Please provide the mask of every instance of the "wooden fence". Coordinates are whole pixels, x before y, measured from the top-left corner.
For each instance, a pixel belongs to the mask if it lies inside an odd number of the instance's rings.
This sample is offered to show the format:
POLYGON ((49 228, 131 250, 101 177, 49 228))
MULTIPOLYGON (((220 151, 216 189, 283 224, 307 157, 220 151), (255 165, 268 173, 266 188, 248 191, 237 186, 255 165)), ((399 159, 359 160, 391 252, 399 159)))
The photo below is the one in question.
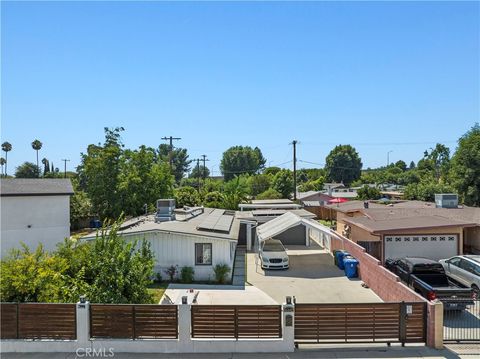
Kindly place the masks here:
POLYGON ((76 339, 76 304, 39 303, 0 303, 1 321, 1 339, 48 339, 71 340, 76 339))
POLYGON ((173 339, 178 337, 178 311, 176 305, 126 305, 92 304, 90 307, 90 338, 105 339, 109 338, 122 339, 173 339))
POLYGON ((234 306, 224 305, 196 305, 191 307, 191 334, 193 338, 282 338, 282 313, 281 306, 277 305, 263 305, 259 306, 251 305, 238 305, 234 306))
POLYGON ((411 342, 426 342, 426 327, 425 323, 426 303, 354 303, 350 304, 295 304, 295 342, 333 343, 344 342, 400 342, 404 343, 411 342))

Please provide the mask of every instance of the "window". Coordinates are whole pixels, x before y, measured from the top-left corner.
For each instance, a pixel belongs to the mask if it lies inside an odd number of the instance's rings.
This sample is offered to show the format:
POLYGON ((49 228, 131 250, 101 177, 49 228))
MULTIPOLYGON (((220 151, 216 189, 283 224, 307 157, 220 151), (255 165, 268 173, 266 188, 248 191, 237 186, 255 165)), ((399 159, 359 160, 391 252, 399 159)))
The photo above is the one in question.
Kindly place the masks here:
POLYGON ((460 261, 461 259, 457 257, 451 259, 447 262, 450 264, 458 267, 460 263, 460 261))
POLYGON ((195 246, 195 264, 198 265, 211 265, 212 263, 212 244, 210 243, 196 243, 195 246))

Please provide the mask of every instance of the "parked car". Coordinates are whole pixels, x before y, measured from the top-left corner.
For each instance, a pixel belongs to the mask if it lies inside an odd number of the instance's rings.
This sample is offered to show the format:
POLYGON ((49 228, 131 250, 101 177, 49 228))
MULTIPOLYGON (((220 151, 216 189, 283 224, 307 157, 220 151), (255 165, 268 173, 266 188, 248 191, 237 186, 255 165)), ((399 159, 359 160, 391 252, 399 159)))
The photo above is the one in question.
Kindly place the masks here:
POLYGON ((289 269, 289 258, 286 252, 285 248, 280 240, 270 239, 264 242, 261 246, 259 252, 259 256, 261 261, 261 265, 262 269, 289 269))
POLYGON ((443 266, 447 275, 457 281, 468 287, 471 287, 477 294, 477 298, 480 291, 480 255, 463 255, 459 256, 455 256, 448 259, 443 259, 439 261, 443 266))
POLYGON ((424 258, 410 257, 401 259, 388 259, 385 265, 388 269, 399 276, 407 285, 427 299, 432 300, 437 299, 442 301, 446 310, 464 310, 469 305, 475 304, 473 301, 474 293, 472 289, 461 284, 457 284, 448 278, 442 265, 438 262, 424 258))

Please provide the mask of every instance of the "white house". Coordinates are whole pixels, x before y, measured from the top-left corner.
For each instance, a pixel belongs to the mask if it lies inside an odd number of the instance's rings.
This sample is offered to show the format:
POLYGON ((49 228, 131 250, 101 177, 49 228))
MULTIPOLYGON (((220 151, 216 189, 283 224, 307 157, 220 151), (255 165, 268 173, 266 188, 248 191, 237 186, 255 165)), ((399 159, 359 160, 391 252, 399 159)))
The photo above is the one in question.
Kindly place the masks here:
POLYGON ((70 236, 70 196, 74 194, 72 185, 69 179, 1 179, 0 184, 1 234, 1 257, 5 256, 11 248, 19 248, 22 241, 30 248, 35 249, 41 242, 46 250, 54 250, 57 243, 62 242, 65 238, 70 236))
MULTIPOLYGON (((175 210, 175 215, 170 220, 166 220, 167 216, 161 214, 163 219, 159 222, 160 214, 160 208, 156 215, 140 216, 124 222, 118 232, 123 238, 132 239, 147 240, 150 244, 155 256, 155 272, 160 273, 165 279, 166 275, 164 272, 169 266, 178 266, 179 272, 183 266, 194 267, 196 281, 206 281, 215 280, 214 267, 218 264, 226 264, 233 270, 234 259, 239 230, 239 222, 234 213, 220 209, 198 207, 186 210, 175 210)), ((94 240, 97 234, 91 234, 81 238, 85 240, 94 240)), ((232 270, 227 278, 231 279, 232 270)), ((167 210, 167 206, 161 208, 167 210)))

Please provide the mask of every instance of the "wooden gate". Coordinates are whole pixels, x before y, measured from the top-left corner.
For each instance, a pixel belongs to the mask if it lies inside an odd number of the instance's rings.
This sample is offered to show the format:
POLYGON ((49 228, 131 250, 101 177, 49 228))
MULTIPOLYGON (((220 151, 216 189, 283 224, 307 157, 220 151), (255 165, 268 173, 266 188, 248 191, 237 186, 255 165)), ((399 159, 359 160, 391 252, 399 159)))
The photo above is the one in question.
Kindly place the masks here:
POLYGON ((192 338, 281 338, 282 336, 282 313, 281 306, 277 305, 205 305, 195 305, 191 307, 191 322, 192 338))
POLYGON ((396 342, 406 343, 413 342, 425 342, 426 334, 426 303, 361 303, 329 304, 295 304, 295 343, 340 343, 383 342, 387 343, 396 342))

